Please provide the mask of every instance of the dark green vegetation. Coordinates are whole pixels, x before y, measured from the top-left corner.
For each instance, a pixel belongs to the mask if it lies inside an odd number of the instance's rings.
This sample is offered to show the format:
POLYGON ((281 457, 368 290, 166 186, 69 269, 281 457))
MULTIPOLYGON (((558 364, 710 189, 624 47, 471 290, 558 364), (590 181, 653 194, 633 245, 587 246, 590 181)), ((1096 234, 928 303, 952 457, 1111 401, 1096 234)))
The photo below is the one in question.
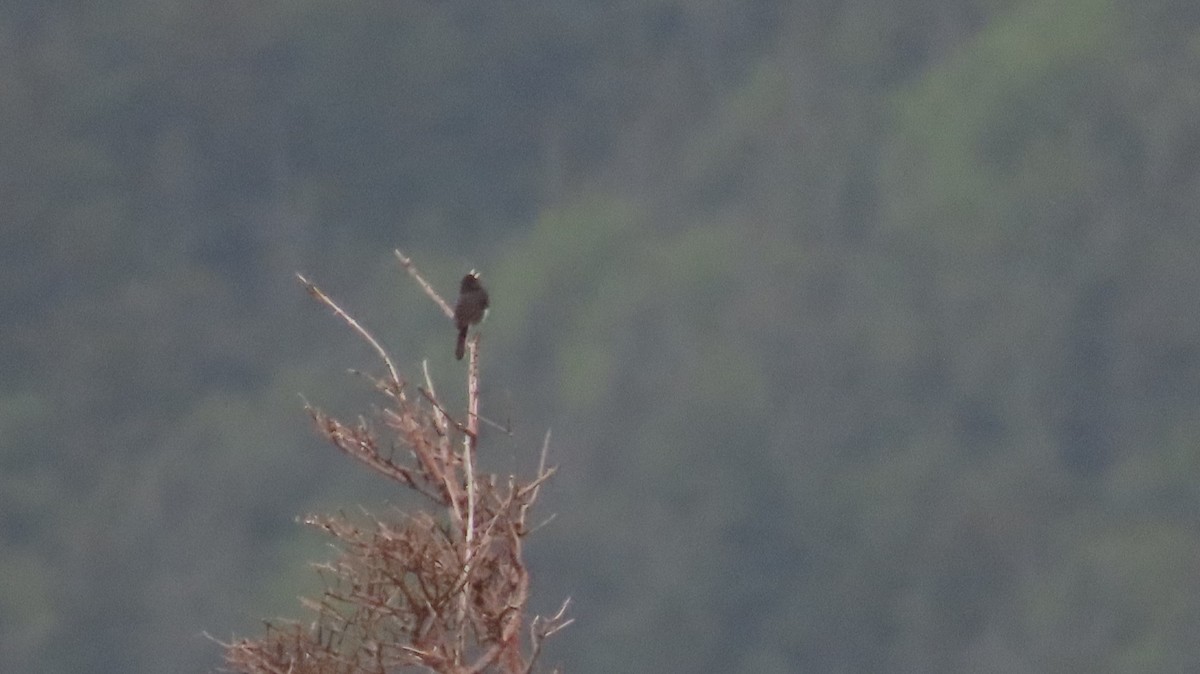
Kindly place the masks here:
POLYGON ((324 446, 306 426, 297 391, 338 412, 357 409, 362 382, 341 376, 344 366, 374 366, 371 355, 306 297, 290 275, 303 270, 383 336, 411 373, 425 356, 445 389, 462 374, 452 359, 453 329, 399 272, 389 250, 402 245, 450 294, 467 268, 484 269, 494 311, 484 330, 484 413, 516 421, 516 438, 491 438, 499 466, 534 459, 544 427, 554 427, 560 471, 541 504, 561 516, 530 542, 538 611, 572 594, 577 623, 550 646, 568 672, 1174 672, 1200 668, 1200 4, 1187 0, 885 0, 807 1, 230 1, 116 0, 104 3, 8 0, 0 11, 0 672, 198 672, 217 665, 220 649, 201 634, 253 633, 258 617, 303 616, 293 597, 315 587, 304 562, 330 556, 319 537, 292 522, 303 511, 383 502, 387 488, 324 446))

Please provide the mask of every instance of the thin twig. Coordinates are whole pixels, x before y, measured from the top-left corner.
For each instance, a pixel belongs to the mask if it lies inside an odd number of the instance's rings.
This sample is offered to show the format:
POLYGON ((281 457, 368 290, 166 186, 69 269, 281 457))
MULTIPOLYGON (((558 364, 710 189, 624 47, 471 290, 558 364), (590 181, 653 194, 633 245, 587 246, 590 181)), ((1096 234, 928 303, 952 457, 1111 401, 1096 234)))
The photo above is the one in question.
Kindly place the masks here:
POLYGON ((453 319, 454 313, 451 307, 422 276, 411 259, 403 254, 399 249, 395 249, 394 253, 401 265, 409 275, 413 277, 427 294, 442 310, 447 317, 453 319))
POLYGON ((557 470, 557 466, 552 466, 548 468, 540 468, 538 475, 531 483, 521 488, 518 492, 518 498, 529 503, 536 501, 540 486, 551 477, 557 470), (530 498, 526 499, 527 495, 530 498))
POLYGON ((422 387, 418 387, 418 391, 436 410, 441 418, 444 418, 445 422, 452 426, 457 430, 465 434, 470 433, 469 429, 460 422, 452 418, 441 405, 434 395, 422 387))
POLYGON ((402 401, 406 399, 403 389, 404 384, 402 381, 398 391, 395 385, 371 374, 354 368, 349 368, 348 373, 355 376, 361 377, 369 381, 374 388, 382 394, 390 398, 397 399, 402 401))
POLYGON ((570 596, 563 603, 557 613, 548 619, 536 615, 530 624, 530 637, 532 644, 532 651, 524 673, 531 674, 541 654, 543 644, 545 639, 572 624, 574 619, 562 620, 571 602, 570 596))
MULTIPOLYGON (((522 503, 517 521, 523 524, 526 520, 528 511, 532 503, 537 500, 541 484, 557 471, 555 467, 546 468, 551 437, 551 430, 548 429, 544 437, 538 465, 537 476, 533 482, 521 490, 522 503), (528 499, 523 498, 528 494, 528 499)), ((537 528, 548 524, 550 520, 545 520, 537 528)))
POLYGON ((438 428, 444 433, 450 420, 450 415, 446 413, 437 400, 435 388, 429 370, 428 363, 428 359, 422 359, 422 369, 428 391, 419 389, 422 394, 433 404, 438 413, 435 418, 438 428))
POLYGON ((296 275, 309 294, 331 308, 337 316, 345 322, 371 345, 385 364, 392 382, 398 390, 401 386, 401 380, 395 367, 387 353, 374 337, 353 318, 342 309, 330 298, 314 284, 298 272, 296 275))
POLYGON ((556 518, 558 514, 552 514, 532 527, 527 528, 525 532, 525 536, 529 536, 553 522, 556 518))
POLYGON ((514 433, 511 426, 511 423, 507 426, 501 424, 481 414, 478 419, 483 423, 498 430, 511 437, 514 433))
POLYGON ((539 475, 545 471, 546 462, 547 460, 551 437, 551 431, 549 428, 544 437, 543 444, 540 455, 538 470, 539 475))

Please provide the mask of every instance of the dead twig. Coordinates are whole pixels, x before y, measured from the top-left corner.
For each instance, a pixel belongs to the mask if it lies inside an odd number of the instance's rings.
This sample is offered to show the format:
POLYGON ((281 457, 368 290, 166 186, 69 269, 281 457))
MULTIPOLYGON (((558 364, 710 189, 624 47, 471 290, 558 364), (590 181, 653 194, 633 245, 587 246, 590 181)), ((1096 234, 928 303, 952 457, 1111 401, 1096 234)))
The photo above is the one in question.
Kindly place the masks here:
POLYGON ((445 315, 452 320, 454 316, 453 308, 436 291, 425 279, 420 273, 411 259, 402 253, 399 249, 395 249, 394 253, 401 265, 410 276, 417 281, 420 286, 425 292, 440 308, 445 315))
POLYGON ((395 367, 387 353, 374 337, 354 319, 314 284, 298 272, 296 275, 309 294, 332 309, 334 313, 351 327, 357 333, 367 341, 385 364, 389 374, 390 379, 398 393, 402 385, 401 380, 395 367))

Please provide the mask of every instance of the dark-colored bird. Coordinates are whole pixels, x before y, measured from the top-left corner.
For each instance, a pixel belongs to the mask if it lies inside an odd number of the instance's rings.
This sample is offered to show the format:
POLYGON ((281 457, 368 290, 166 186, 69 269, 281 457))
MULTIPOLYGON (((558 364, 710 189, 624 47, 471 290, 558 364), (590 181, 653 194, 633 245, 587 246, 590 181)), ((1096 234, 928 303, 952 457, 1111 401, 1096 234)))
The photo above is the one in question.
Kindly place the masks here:
POLYGON ((458 333, 455 353, 456 359, 461 360, 464 356, 468 327, 473 324, 478 324, 486 315, 489 304, 488 295, 480 283, 480 274, 473 270, 462 278, 460 292, 454 311, 454 318, 458 333))

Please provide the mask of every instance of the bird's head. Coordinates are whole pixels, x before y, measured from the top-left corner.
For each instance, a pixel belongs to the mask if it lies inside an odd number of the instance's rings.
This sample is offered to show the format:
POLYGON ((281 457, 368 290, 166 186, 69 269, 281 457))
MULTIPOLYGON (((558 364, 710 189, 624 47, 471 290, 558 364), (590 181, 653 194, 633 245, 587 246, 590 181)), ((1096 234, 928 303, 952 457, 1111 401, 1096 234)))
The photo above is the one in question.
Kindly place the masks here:
POLYGON ((464 292, 477 289, 481 287, 480 281, 481 275, 478 271, 472 269, 469 273, 464 276, 461 282, 460 292, 464 292))

